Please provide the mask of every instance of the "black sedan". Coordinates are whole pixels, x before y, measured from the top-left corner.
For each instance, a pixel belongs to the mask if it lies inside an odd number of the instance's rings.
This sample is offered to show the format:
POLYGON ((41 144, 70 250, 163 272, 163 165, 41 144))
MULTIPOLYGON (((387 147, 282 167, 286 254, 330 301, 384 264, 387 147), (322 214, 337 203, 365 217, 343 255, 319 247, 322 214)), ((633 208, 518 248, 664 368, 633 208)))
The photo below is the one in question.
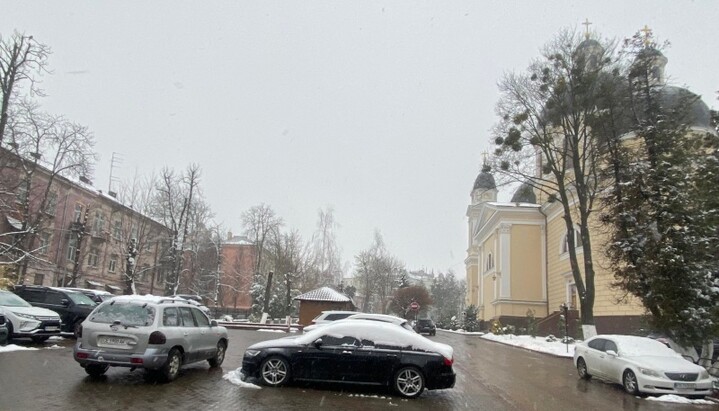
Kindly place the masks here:
POLYGON ((432 341, 413 332, 392 324, 362 320, 336 322, 302 335, 261 342, 251 346, 245 351, 241 372, 244 377, 258 378, 263 385, 280 386, 292 381, 306 381, 385 386, 391 387, 401 396, 411 398, 419 396, 425 388, 429 390, 454 387, 456 376, 452 368, 454 350, 450 346, 432 341))

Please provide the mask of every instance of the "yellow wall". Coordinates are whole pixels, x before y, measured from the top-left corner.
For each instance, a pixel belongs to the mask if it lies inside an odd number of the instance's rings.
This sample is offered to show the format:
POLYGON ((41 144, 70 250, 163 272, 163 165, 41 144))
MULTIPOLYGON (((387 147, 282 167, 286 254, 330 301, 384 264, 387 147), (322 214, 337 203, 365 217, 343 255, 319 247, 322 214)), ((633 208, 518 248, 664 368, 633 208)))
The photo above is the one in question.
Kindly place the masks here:
POLYGON ((541 230, 539 225, 523 225, 513 224, 511 230, 511 235, 510 239, 511 247, 511 259, 510 263, 511 273, 511 296, 512 300, 518 300, 537 301, 542 299, 542 276, 543 278, 541 247, 541 230))

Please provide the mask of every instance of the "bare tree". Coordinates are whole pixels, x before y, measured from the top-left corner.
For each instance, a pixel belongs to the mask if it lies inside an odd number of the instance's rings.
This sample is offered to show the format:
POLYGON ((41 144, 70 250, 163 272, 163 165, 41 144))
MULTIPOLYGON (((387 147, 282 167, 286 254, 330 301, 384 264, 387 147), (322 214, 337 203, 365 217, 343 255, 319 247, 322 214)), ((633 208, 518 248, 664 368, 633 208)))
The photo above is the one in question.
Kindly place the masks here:
POLYGON ((399 273, 404 269, 404 264, 397 258, 388 252, 380 232, 376 230, 374 241, 370 248, 361 252, 355 257, 356 275, 359 279, 359 291, 364 295, 363 306, 363 312, 387 312, 394 291, 398 286, 399 273))
POLYGON ((12 101, 16 94, 17 89, 27 82, 30 86, 30 94, 42 95, 42 90, 39 89, 37 76, 49 70, 47 60, 51 51, 49 47, 34 40, 33 36, 27 36, 23 33, 15 31, 12 35, 4 37, 0 36, 0 89, 2 101, 0 107, 0 147, 5 136, 6 127, 9 121, 9 113, 12 101))
POLYGON ((183 252, 190 228, 191 215, 196 204, 196 198, 200 196, 199 190, 200 168, 197 164, 191 164, 182 175, 178 175, 172 170, 165 168, 162 172, 156 188, 157 193, 152 214, 172 230, 172 246, 169 258, 172 267, 165 281, 165 295, 175 295, 179 286, 184 257, 183 252))
POLYGON ((310 245, 311 254, 309 264, 306 281, 309 288, 314 288, 319 286, 339 284, 342 280, 343 272, 341 262, 341 252, 337 244, 335 232, 338 226, 334 218, 334 210, 329 206, 326 210, 319 209, 318 214, 317 229, 311 240, 310 245))
POLYGON ((91 175, 96 155, 93 150, 94 138, 86 127, 69 121, 61 116, 56 116, 41 112, 36 104, 25 101, 15 107, 7 127, 8 143, 2 157, 2 174, 0 191, 11 195, 4 195, 1 205, 7 214, 17 214, 21 227, 11 235, 5 234, 1 237, 11 241, 2 241, 0 248, 0 256, 4 263, 19 263, 18 282, 22 283, 30 259, 34 257, 36 249, 35 244, 37 237, 46 226, 48 209, 55 207, 57 200, 56 192, 52 190, 57 176, 70 177, 86 177, 91 175))
POLYGON ((242 222, 245 234, 255 245, 257 249, 256 273, 260 273, 263 266, 263 258, 265 253, 266 243, 270 235, 279 233, 279 229, 283 224, 282 218, 278 217, 270 206, 263 203, 257 206, 253 206, 242 214, 242 222))
POLYGON ((601 141, 591 121, 603 109, 602 102, 613 100, 607 94, 614 90, 606 85, 616 84, 616 64, 612 45, 587 38, 583 39, 575 33, 564 30, 544 48, 541 58, 533 62, 525 74, 508 74, 499 82, 501 97, 497 105, 497 111, 501 119, 496 131, 494 169, 506 180, 527 184, 543 195, 544 201, 555 202, 562 210, 567 232, 568 250, 571 269, 580 299, 581 316, 585 337, 596 334, 594 324, 595 276, 590 219, 596 197, 601 189, 600 171, 601 141), (583 247, 583 253, 576 253, 577 246, 583 247))

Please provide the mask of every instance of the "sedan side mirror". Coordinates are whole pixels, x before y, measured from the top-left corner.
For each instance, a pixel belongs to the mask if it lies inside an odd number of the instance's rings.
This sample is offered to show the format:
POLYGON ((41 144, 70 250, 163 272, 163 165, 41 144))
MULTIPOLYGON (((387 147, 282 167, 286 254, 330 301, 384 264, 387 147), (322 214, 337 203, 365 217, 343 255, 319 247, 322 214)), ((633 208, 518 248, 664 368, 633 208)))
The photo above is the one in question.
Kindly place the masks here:
POLYGON ((609 355, 613 357, 617 357, 618 355, 618 353, 613 350, 608 350, 606 351, 607 355, 609 355))
POLYGON ((217 326, 218 324, 216 320, 211 320, 210 322, 210 326, 213 327, 217 326))
POLYGON ((319 338, 313 342, 313 344, 315 347, 315 348, 319 349, 323 343, 323 342, 322 338, 319 338))

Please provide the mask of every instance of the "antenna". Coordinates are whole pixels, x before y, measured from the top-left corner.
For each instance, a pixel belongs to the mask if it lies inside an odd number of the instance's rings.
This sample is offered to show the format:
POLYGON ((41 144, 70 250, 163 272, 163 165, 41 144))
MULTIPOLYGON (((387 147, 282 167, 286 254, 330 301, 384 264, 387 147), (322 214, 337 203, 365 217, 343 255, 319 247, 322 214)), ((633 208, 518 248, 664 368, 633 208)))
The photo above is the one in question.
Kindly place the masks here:
POLYGON ((114 152, 113 151, 111 161, 110 172, 108 188, 108 195, 115 197, 118 195, 115 191, 112 191, 112 186, 113 182, 119 181, 119 179, 113 176, 114 170, 117 167, 122 164, 123 160, 120 153, 114 152))

